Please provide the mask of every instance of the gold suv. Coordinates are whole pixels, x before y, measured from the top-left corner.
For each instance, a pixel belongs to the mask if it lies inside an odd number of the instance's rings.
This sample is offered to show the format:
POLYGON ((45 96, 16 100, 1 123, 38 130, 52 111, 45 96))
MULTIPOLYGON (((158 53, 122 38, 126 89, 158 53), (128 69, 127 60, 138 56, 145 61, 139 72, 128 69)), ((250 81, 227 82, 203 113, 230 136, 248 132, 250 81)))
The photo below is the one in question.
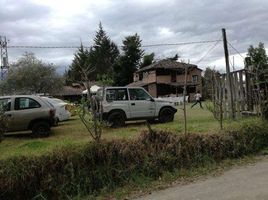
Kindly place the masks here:
POLYGON ((4 113, 7 117, 7 132, 32 130, 33 136, 48 136, 50 133, 50 128, 55 122, 55 109, 51 106, 44 100, 41 97, 32 95, 17 95, 13 96, 0 96, 0 108, 4 113))

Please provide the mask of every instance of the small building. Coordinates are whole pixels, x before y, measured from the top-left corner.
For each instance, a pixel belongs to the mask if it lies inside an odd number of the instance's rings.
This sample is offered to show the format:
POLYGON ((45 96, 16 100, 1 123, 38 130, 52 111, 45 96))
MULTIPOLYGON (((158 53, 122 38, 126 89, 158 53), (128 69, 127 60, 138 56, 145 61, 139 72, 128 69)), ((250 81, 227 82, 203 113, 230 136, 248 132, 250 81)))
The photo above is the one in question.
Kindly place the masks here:
POLYGON ((202 70, 195 65, 191 64, 187 64, 182 62, 178 62, 170 59, 166 59, 154 63, 138 70, 134 74, 134 81, 127 86, 138 86, 143 87, 154 97, 183 96, 183 91, 185 79, 185 69, 188 68, 187 79, 187 95, 189 95, 189 99, 192 100, 194 95, 196 91, 202 91, 202 85, 201 74, 202 70))
POLYGON ((72 102, 80 102, 82 97, 82 93, 85 89, 86 88, 82 85, 77 83, 73 83, 72 85, 68 86, 63 86, 62 90, 61 90, 56 93, 49 94, 51 95, 51 96, 72 102))

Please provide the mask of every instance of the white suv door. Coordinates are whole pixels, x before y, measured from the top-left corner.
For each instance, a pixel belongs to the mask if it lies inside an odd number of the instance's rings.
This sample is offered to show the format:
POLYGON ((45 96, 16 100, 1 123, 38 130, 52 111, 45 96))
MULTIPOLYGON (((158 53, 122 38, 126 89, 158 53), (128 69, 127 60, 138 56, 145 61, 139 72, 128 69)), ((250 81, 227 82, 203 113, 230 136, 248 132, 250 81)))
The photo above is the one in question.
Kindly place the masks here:
POLYGON ((155 115, 155 103, 153 99, 144 89, 140 88, 129 88, 128 90, 129 94, 129 98, 130 98, 129 102, 130 108, 131 118, 135 118, 154 117, 155 115))

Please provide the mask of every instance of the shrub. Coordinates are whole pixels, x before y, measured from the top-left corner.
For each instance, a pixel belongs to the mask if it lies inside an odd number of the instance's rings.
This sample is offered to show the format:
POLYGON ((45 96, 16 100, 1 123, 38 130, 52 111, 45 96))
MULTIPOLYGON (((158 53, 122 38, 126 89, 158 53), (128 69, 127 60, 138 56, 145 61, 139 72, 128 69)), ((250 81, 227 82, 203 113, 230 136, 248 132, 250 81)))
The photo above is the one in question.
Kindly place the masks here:
POLYGON ((268 120, 268 100, 267 100, 263 102, 262 109, 262 115, 264 119, 268 120))
POLYGON ((127 140, 103 141, 99 143, 90 143, 80 148, 70 146, 56 150, 52 153, 36 157, 16 157, 0 161, 0 199, 28 199, 40 197, 50 199, 66 199, 72 196, 92 194, 96 194, 102 189, 112 190, 117 187, 127 183, 138 176, 155 178, 159 178, 164 172, 185 168, 189 168, 202 165, 208 161, 219 161, 226 158, 236 158, 248 154, 256 152, 268 146, 268 128, 266 124, 262 123, 255 124, 247 124, 222 134, 211 134, 203 135, 199 134, 177 135, 163 131, 156 132, 152 135, 144 131, 137 140, 131 141, 127 140))
POLYGON ((4 112, 0 106, 0 142, 3 140, 4 134, 7 130, 8 126, 8 118, 4 113, 4 112))

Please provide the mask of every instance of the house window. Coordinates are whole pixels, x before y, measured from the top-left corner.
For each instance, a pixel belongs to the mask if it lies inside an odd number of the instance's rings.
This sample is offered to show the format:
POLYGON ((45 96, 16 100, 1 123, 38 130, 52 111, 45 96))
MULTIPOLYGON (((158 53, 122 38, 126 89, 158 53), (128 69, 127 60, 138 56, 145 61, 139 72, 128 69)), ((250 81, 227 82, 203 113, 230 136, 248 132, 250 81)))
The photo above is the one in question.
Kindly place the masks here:
POLYGON ((192 82, 198 82, 198 75, 193 75, 192 78, 192 82))

